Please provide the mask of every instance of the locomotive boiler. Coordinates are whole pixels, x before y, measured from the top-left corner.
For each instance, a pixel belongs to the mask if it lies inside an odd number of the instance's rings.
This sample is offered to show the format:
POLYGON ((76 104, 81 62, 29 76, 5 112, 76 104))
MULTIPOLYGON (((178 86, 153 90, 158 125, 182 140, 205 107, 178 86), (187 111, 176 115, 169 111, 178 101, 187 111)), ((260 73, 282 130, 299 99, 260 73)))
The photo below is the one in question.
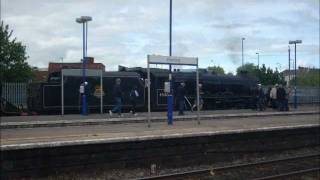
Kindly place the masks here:
MULTIPOLYGON (((147 77, 147 69, 139 67, 134 68, 120 67, 118 71, 108 72, 103 72, 101 76, 93 76, 85 78, 88 83, 86 89, 88 102, 88 108, 89 112, 98 112, 101 107, 101 96, 103 100, 102 102, 103 110, 106 112, 114 106, 114 100, 112 94, 112 90, 114 85, 115 79, 120 78, 123 96, 123 107, 126 112, 130 107, 130 101, 129 94, 131 89, 136 86, 140 95, 137 102, 137 108, 142 111, 147 109, 147 89, 145 85, 145 81, 147 77)), ((242 76, 221 75, 213 74, 204 70, 200 70, 199 76, 199 80, 202 85, 202 98, 204 102, 204 109, 251 108, 254 97, 254 89, 257 83, 256 81, 242 76)), ((82 77, 78 75, 69 75, 63 77, 63 86, 61 84, 61 72, 54 72, 49 75, 47 82, 41 83, 33 83, 29 85, 28 92, 28 110, 40 113, 59 113, 61 109, 61 87, 64 91, 64 106, 65 112, 81 112, 81 101, 79 88, 82 81, 82 77)), ((150 68, 151 82, 151 107, 153 111, 159 111, 166 110, 167 106, 167 95, 164 89, 164 85, 168 78, 169 71, 164 69, 154 68, 150 68)), ((183 72, 178 70, 173 72, 173 89, 176 90, 181 81, 186 83, 187 98, 190 103, 193 103, 196 96, 196 77, 195 72, 183 72)), ((186 109, 190 108, 190 105, 186 104, 186 109)))

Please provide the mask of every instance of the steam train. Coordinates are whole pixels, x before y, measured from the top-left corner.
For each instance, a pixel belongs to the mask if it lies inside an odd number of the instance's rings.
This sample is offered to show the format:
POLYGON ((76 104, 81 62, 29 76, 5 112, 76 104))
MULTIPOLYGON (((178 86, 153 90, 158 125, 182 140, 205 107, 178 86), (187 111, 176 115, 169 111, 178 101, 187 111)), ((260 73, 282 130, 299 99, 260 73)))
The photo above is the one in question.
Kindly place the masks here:
MULTIPOLYGON (((115 79, 120 78, 123 92, 123 106, 124 112, 130 108, 129 92, 135 85, 140 95, 137 101, 137 108, 143 111, 147 109, 147 89, 145 83, 147 76, 147 69, 139 67, 132 68, 120 67, 118 71, 110 72, 103 72, 101 76, 92 76, 85 78, 88 83, 86 87, 88 108, 89 112, 99 111, 101 107, 101 97, 103 100, 102 104, 104 112, 110 109, 114 106, 114 101, 112 91, 114 85, 115 79), (102 82, 103 88, 99 87, 102 82)), ((203 108, 208 109, 246 108, 252 107, 254 100, 254 92, 257 82, 254 80, 244 76, 220 75, 214 74, 203 69, 199 69, 199 81, 202 85, 201 94, 204 103, 203 108)), ((62 92, 61 87, 63 87, 64 99, 64 106, 65 112, 81 112, 81 98, 79 88, 83 78, 79 75, 72 75, 63 76, 63 86, 61 86, 61 72, 54 72, 49 75, 47 82, 41 83, 33 83, 29 85, 28 92, 28 110, 40 113, 60 112, 61 108, 61 96, 62 92)), ((159 111, 166 110, 167 106, 167 94, 164 90, 164 83, 168 81, 169 71, 164 69, 150 68, 151 82, 151 107, 153 111, 159 111)), ((177 89, 181 82, 185 82, 187 95, 186 97, 190 103, 186 105, 186 109, 190 108, 190 104, 193 104, 196 97, 196 72, 189 72, 176 70, 172 73, 173 83, 173 90, 177 89)))

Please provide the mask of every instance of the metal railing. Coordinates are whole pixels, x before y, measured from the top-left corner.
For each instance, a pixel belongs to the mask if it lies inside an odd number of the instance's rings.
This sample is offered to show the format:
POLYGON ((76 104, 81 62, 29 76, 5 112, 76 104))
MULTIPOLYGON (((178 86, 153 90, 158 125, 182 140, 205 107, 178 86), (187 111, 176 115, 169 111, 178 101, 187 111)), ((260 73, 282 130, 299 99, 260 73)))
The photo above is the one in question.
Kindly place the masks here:
POLYGON ((23 105, 24 108, 27 108, 27 83, 9 82, 3 82, 1 86, 1 97, 5 99, 10 103, 16 106, 23 105))

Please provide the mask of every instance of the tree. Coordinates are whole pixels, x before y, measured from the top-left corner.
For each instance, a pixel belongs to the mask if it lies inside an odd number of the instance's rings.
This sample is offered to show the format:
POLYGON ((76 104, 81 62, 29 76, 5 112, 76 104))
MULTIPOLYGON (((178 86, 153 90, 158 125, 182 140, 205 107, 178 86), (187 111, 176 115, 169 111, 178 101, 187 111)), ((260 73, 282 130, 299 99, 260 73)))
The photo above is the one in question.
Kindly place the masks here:
POLYGON ((236 71, 237 75, 245 75, 252 78, 258 78, 257 67, 252 63, 247 63, 242 66, 238 67, 236 71))
POLYGON ((266 68, 264 63, 261 68, 259 68, 252 63, 248 63, 243 66, 238 67, 237 70, 237 75, 245 75, 249 77, 253 78, 257 80, 262 84, 265 85, 284 84, 285 84, 284 78, 282 74, 278 72, 277 68, 274 72, 270 67, 266 68))
POLYGON ((224 69, 222 67, 218 66, 209 66, 208 69, 209 72, 216 74, 225 74, 224 69))
MULTIPOLYGON (((297 77, 297 85, 300 86, 304 86, 319 87, 320 85, 320 70, 311 69, 310 71, 303 73, 299 74, 297 77)), ((294 78, 290 81, 290 85, 294 85, 294 78)))
POLYGON ((28 57, 27 58, 25 50, 26 48, 21 42, 17 42, 17 38, 12 38, 12 33, 13 33, 12 29, 10 32, 8 25, 4 25, 2 21, 0 28, 0 78, 1 82, 25 82, 29 80, 33 77, 33 71, 26 61, 28 57))

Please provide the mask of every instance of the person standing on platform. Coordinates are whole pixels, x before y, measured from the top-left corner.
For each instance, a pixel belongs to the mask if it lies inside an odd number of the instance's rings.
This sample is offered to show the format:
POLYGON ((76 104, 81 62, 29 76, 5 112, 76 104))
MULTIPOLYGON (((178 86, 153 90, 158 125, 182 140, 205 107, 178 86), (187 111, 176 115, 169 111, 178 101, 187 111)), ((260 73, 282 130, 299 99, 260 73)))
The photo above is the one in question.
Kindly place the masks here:
POLYGON ((120 116, 118 117, 122 117, 121 111, 122 107, 122 94, 121 83, 121 79, 119 78, 117 78, 115 82, 115 84, 113 88, 113 95, 115 102, 115 107, 111 110, 109 110, 110 117, 111 115, 112 117, 113 113, 116 113, 120 116))
POLYGON ((270 97, 271 103, 273 109, 277 109, 277 94, 278 84, 274 84, 276 85, 271 89, 270 93, 270 97))
POLYGON ((261 84, 258 84, 257 95, 257 110, 262 111, 263 111, 264 107, 264 97, 265 97, 261 84))
POLYGON ((285 90, 286 93, 285 100, 284 110, 287 111, 289 111, 289 105, 288 104, 291 92, 291 88, 289 87, 288 86, 285 90))
MULTIPOLYGON (((203 107, 204 102, 202 97, 204 93, 203 94, 202 88, 202 84, 199 84, 199 109, 200 111, 203 107)), ((192 113, 197 106, 197 97, 195 97, 194 103, 192 107, 191 108, 192 113)))
POLYGON ((270 86, 267 91, 265 96, 266 98, 266 103, 265 101, 266 107, 270 107, 271 106, 270 93, 272 88, 270 86))
POLYGON ((177 89, 177 99, 179 107, 179 115, 184 115, 185 98, 186 91, 185 88, 185 84, 183 81, 181 84, 180 82, 180 86, 177 89))
MULTIPOLYGON (((80 94, 79 99, 79 107, 80 109, 79 109, 81 112, 81 107, 84 105, 82 105, 83 97, 85 94, 87 97, 88 93, 88 89, 89 91, 88 86, 88 82, 84 81, 86 82, 80 84, 79 91, 79 96, 80 94)), ((86 102, 86 111, 88 114, 88 108, 87 104, 88 106, 88 102, 87 100, 86 102)), ((88 96, 87 99, 88 100, 88 96)))
POLYGON ((130 92, 130 98, 131 106, 132 104, 131 110, 130 112, 135 116, 139 115, 136 113, 136 103, 139 97, 139 93, 137 89, 137 86, 134 86, 132 90, 130 92))
POLYGON ((277 98, 279 106, 278 109, 280 111, 284 111, 285 109, 284 110, 285 106, 284 108, 285 104, 285 100, 286 92, 282 85, 280 85, 277 91, 277 98))

